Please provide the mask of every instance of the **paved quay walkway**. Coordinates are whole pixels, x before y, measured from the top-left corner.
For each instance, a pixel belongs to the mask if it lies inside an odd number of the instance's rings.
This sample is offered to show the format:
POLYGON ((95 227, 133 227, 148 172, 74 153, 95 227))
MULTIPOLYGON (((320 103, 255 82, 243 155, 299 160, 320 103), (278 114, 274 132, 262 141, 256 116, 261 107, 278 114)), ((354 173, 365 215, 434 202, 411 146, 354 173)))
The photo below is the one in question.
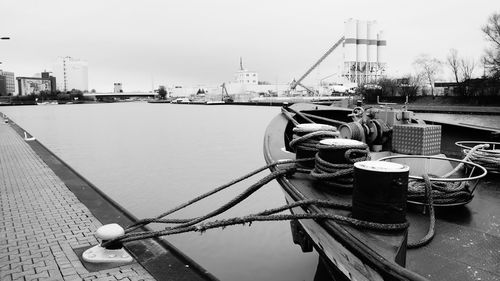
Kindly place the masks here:
POLYGON ((97 272, 89 272, 79 260, 73 249, 98 244, 93 234, 101 224, 56 175, 13 128, 0 119, 0 184, 0 280, 4 281, 15 280, 155 280, 140 264, 136 263, 97 272))

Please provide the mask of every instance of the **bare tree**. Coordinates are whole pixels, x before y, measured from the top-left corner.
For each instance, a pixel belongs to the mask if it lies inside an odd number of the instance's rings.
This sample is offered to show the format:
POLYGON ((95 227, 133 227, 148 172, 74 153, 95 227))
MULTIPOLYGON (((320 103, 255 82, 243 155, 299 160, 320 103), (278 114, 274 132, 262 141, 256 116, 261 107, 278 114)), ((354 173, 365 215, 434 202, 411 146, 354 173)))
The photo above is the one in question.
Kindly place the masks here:
POLYGON ((168 94, 165 86, 159 86, 158 93, 160 97, 160 99, 165 99, 167 95, 168 94))
POLYGON ((463 79, 463 82, 472 78, 476 63, 474 59, 470 59, 462 58, 460 61, 460 68, 463 79))
POLYGON ((458 55, 458 51, 455 49, 450 49, 450 52, 448 56, 447 57, 447 63, 453 74, 455 78, 456 83, 458 83, 460 82, 459 75, 460 65, 460 61, 458 55))
POLYGON ((413 97, 417 96, 419 86, 421 85, 421 75, 417 74, 416 75, 408 74, 403 76, 401 80, 402 80, 406 83, 401 83, 400 86, 402 90, 402 95, 404 96, 413 97))
POLYGON ((482 27, 482 30, 485 35, 487 40, 491 43, 492 47, 486 51, 484 59, 485 65, 487 64, 490 69, 488 70, 493 77, 500 78, 500 13, 493 13, 488 19, 486 25, 482 27))
POLYGON ((428 54, 420 54, 415 60, 413 64, 419 74, 423 75, 431 88, 431 93, 434 97, 434 83, 437 75, 441 72, 442 62, 435 58, 431 58, 428 54))

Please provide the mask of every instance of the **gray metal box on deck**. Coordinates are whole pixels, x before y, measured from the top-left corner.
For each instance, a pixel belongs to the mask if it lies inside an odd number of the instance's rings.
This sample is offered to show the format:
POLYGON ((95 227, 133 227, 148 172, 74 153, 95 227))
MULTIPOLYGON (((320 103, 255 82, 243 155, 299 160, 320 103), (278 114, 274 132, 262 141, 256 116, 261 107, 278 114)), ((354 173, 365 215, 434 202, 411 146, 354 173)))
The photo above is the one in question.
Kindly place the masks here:
POLYGON ((392 147, 394 152, 413 155, 434 155, 440 153, 441 141, 441 125, 413 124, 396 124, 393 126, 392 147))

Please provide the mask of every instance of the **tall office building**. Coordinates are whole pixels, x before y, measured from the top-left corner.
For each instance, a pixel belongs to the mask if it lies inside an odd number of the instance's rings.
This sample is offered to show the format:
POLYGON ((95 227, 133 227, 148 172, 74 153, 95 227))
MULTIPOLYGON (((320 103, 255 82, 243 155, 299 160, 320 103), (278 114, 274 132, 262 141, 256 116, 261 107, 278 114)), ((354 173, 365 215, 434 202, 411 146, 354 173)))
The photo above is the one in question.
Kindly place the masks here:
POLYGON ((14 74, 15 73, 6 71, 0 70, 0 76, 4 78, 0 78, 1 82, 0 83, 0 95, 7 95, 12 94, 10 95, 15 95, 15 81, 14 74))
POLYGON ((7 95, 6 84, 6 77, 1 75, 0 76, 0 96, 5 96, 7 95))
POLYGON ((88 66, 87 62, 67 56, 68 57, 58 57, 53 66, 53 74, 56 78, 57 89, 64 92, 69 91, 73 89, 84 91, 88 91, 88 66))
POLYGON ((56 84, 56 79, 55 77, 50 75, 50 72, 44 71, 45 72, 41 72, 41 78, 45 79, 49 79, 51 82, 51 86, 50 90, 51 92, 55 92, 57 88, 56 89, 57 82, 56 84))

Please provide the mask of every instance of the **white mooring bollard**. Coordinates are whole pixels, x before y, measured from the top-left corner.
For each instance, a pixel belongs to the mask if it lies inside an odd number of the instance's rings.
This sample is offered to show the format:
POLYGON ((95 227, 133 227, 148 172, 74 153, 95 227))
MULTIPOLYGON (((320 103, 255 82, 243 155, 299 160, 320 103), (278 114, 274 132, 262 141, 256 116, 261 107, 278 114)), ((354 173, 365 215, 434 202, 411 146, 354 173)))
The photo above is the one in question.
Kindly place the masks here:
MULTIPOLYGON (((102 245, 97 245, 91 248, 86 250, 82 255, 83 260, 90 263, 120 263, 131 262, 133 259, 123 247, 121 244, 107 248, 100 246, 102 245)), ((119 237, 125 233, 124 229, 119 225, 115 223, 111 224, 104 225, 97 229, 95 234, 97 238, 101 240, 101 243, 119 237)))
POLYGON ((27 141, 32 141, 36 140, 36 138, 32 136, 30 137, 29 138, 27 132, 24 132, 24 140, 27 141))

